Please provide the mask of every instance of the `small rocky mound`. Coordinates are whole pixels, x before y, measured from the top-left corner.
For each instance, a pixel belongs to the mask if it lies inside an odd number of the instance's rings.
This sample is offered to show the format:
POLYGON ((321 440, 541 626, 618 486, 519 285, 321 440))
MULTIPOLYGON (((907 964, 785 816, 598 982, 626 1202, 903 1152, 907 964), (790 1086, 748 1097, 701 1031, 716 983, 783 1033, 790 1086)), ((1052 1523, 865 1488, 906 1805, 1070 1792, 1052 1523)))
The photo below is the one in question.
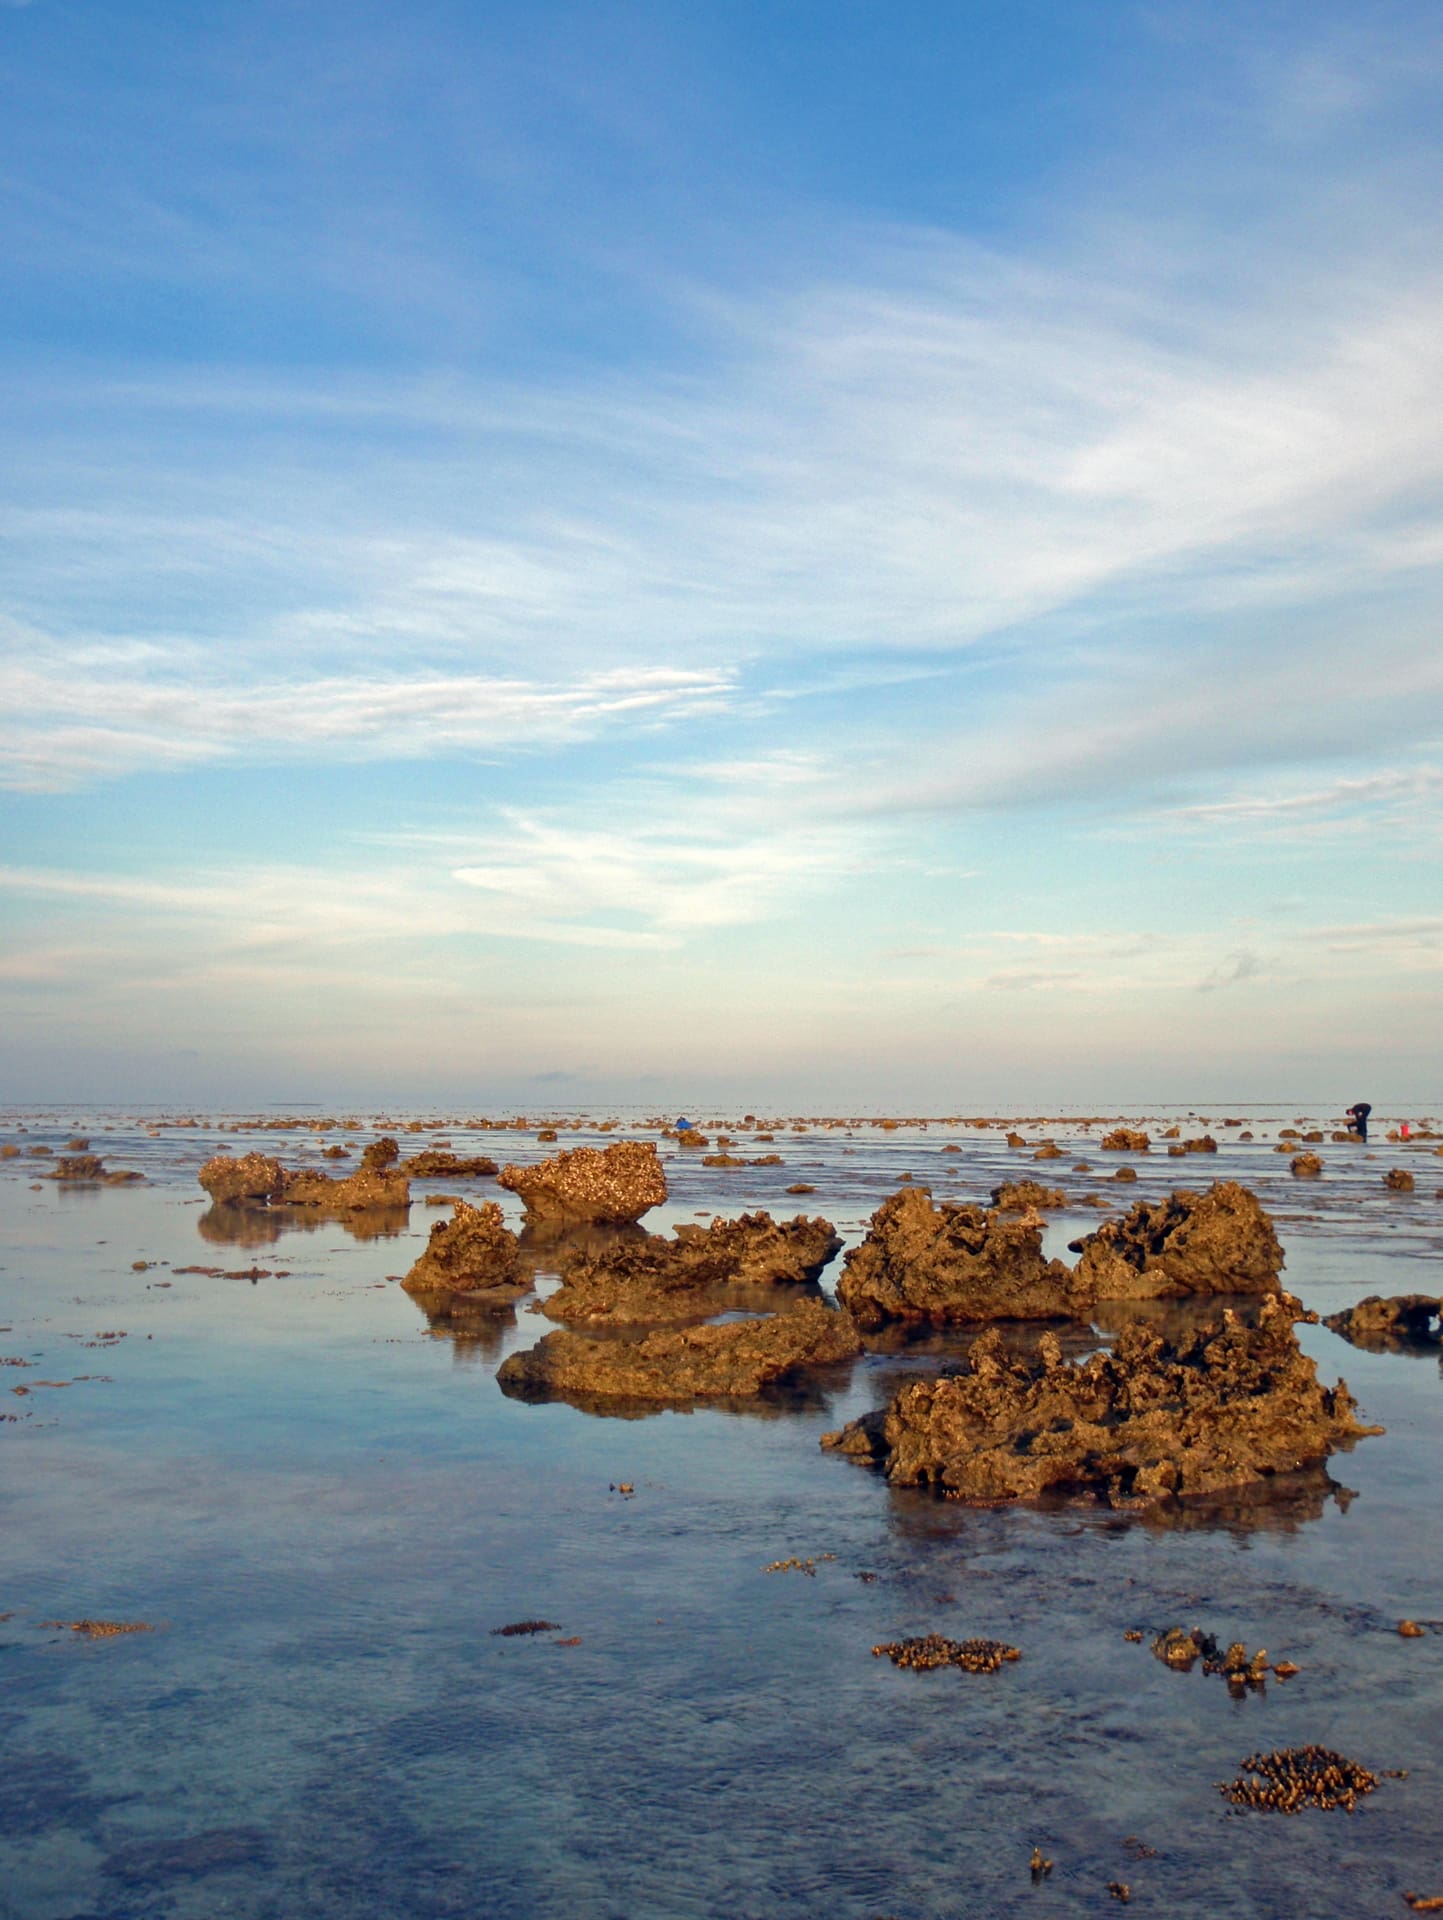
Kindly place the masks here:
POLYGON ((1415 1190, 1415 1176, 1407 1169, 1395 1168, 1384 1174, 1383 1184, 1389 1191, 1410 1193, 1415 1190))
POLYGON ((1391 1297, 1368 1296, 1353 1307, 1325 1317, 1323 1324, 1354 1344, 1386 1351, 1399 1345, 1438 1344, 1440 1337, 1439 1319, 1443 1311, 1443 1301, 1434 1295, 1411 1294, 1391 1297))
POLYGON ((1061 1208, 1067 1206, 1067 1195, 1060 1189, 1049 1188, 1037 1181, 1006 1182, 991 1190, 991 1208, 1004 1212, 1026 1212, 1033 1209, 1061 1208))
POLYGON ((928 1635, 875 1645, 872 1649, 874 1657, 887 1656, 897 1667, 917 1671, 926 1671, 944 1667, 953 1667, 971 1673, 997 1672, 1004 1663, 1020 1659, 1020 1649, 988 1638, 975 1638, 959 1641, 934 1633, 928 1635))
POLYGON ((1150 1145, 1148 1136, 1144 1131, 1118 1128, 1104 1136, 1101 1142, 1101 1150, 1110 1151, 1144 1153, 1148 1151, 1150 1145))
POLYGON ((1217 1182, 1203 1194, 1180 1189, 1161 1201, 1139 1201, 1123 1218, 1106 1223, 1094 1233, 1071 1245, 1080 1253, 1077 1276, 1096 1299, 1146 1299, 1217 1293, 1277 1293, 1284 1260, 1272 1222, 1253 1194, 1235 1182, 1217 1182))
POLYGON ((733 1220, 715 1219, 706 1227, 685 1223, 671 1239, 654 1235, 613 1245, 594 1256, 573 1258, 563 1270, 563 1286, 543 1303, 542 1311, 550 1318, 566 1322, 606 1321, 609 1325, 649 1324, 711 1316, 726 1304, 716 1293, 813 1284, 843 1243, 828 1220, 800 1217, 778 1224, 764 1210, 733 1220))
POLYGON ((363 1170, 380 1173, 396 1165, 400 1156, 398 1143, 394 1137, 382 1136, 367 1146, 363 1152, 361 1165, 363 1170))
POLYGON ((1320 1156, 1310 1151, 1294 1157, 1291 1162, 1291 1172, 1294 1178, 1308 1179, 1321 1177, 1323 1169, 1323 1162, 1320 1156))
POLYGON ((100 1157, 87 1153, 60 1156, 43 1178, 62 1183, 120 1185, 135 1183, 144 1180, 143 1174, 133 1170, 108 1171, 100 1157))
POLYGON ((1040 1226, 972 1205, 934 1204, 928 1189, 917 1187, 894 1194, 874 1213, 866 1240, 847 1255, 836 1297, 864 1330, 895 1322, 939 1324, 1004 1319, 1071 1318, 1085 1311, 1092 1297, 1063 1262, 1043 1260, 1040 1226))
POLYGON ((1197 1138, 1186 1139, 1181 1143, 1184 1154, 1208 1153, 1215 1154, 1218 1150, 1218 1145, 1216 1139, 1208 1134, 1197 1138))
POLYGON ((1322 1388, 1294 1333, 1289 1307, 1270 1298, 1251 1327, 1230 1312, 1175 1342, 1141 1325, 1124 1330, 1112 1350, 1069 1364, 1054 1334, 1043 1334, 1035 1358, 1009 1357, 995 1327, 972 1344, 964 1373, 904 1387, 885 1408, 824 1437, 822 1445, 882 1466, 894 1486, 928 1486, 952 1498, 994 1504, 1063 1494, 1128 1509, 1248 1488, 1277 1475, 1320 1463, 1335 1449, 1374 1429, 1359 1426, 1347 1387, 1322 1388))
POLYGON ((498 1165, 494 1160, 484 1156, 463 1156, 441 1149, 427 1149, 409 1158, 404 1164, 404 1171, 409 1178, 462 1178, 495 1176, 498 1172, 498 1165))
POLYGON ((643 1338, 594 1340, 563 1329, 546 1335, 533 1349, 509 1356, 498 1369, 497 1380, 506 1392, 525 1397, 575 1397, 591 1400, 680 1402, 694 1398, 751 1398, 801 1372, 853 1358, 861 1349, 851 1318, 812 1299, 770 1316, 653 1333, 643 1338))
POLYGON ((619 1142, 604 1149, 580 1148, 561 1152, 534 1166, 505 1165, 499 1176, 500 1185, 519 1194, 528 1215, 613 1225, 630 1224, 667 1198, 667 1184, 656 1148, 651 1142, 619 1142))
POLYGON ((396 1147, 393 1142, 378 1142, 366 1149, 360 1169, 339 1180, 318 1171, 287 1172, 278 1160, 253 1151, 237 1159, 225 1154, 215 1156, 200 1169, 199 1182, 218 1205, 252 1207, 278 1205, 323 1209, 338 1212, 409 1206, 409 1183, 404 1173, 392 1169, 384 1157, 385 1146, 396 1147))
POLYGON ((463 1294, 474 1299, 483 1295, 498 1303, 510 1302, 529 1290, 531 1282, 522 1265, 517 1236, 505 1227, 501 1207, 494 1201, 486 1201, 479 1209, 462 1200, 455 1200, 452 1220, 438 1220, 431 1228, 427 1248, 401 1283, 406 1292, 421 1296, 463 1294))

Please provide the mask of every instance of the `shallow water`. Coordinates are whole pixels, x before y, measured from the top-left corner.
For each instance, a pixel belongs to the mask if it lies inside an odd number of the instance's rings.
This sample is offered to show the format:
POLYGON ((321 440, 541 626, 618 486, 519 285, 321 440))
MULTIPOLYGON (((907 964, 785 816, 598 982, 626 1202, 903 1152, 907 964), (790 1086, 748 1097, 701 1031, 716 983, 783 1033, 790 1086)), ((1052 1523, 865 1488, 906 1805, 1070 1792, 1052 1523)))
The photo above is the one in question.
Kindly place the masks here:
MULTIPOLYGON (((138 1188, 33 1189, 42 1157, 0 1163, 0 1356, 32 1362, 0 1374, 0 1812, 0 1914, 11 1920, 330 1916, 902 1916, 1111 1914, 1110 1880, 1130 1882, 1136 1909, 1195 1915, 1405 1915, 1401 1891, 1443 1892, 1438 1806, 1443 1692, 1443 1553, 1437 1493, 1443 1386, 1436 1353, 1369 1355, 1316 1326, 1299 1330, 1326 1379, 1341 1374, 1385 1433, 1255 1508, 1192 1509, 1172 1525, 1080 1509, 973 1511, 902 1492, 818 1445, 818 1438, 939 1358, 924 1348, 874 1354, 805 1393, 757 1407, 612 1417, 506 1399, 493 1380, 498 1359, 552 1325, 522 1308, 460 1339, 436 1334, 397 1284, 438 1214, 421 1204, 368 1240, 333 1222, 286 1222, 276 1239, 218 1240, 194 1172, 219 1140, 321 1165, 318 1135, 171 1127, 69 1111, 0 1117, 0 1138, 62 1150, 71 1132, 149 1181, 138 1188), (1406 1774, 1346 1813, 1240 1814, 1215 1791, 1251 1752, 1310 1741, 1406 1774), (1235 1700, 1221 1680, 1163 1668, 1147 1645, 1168 1624, 1195 1625, 1299 1663, 1298 1677, 1235 1700), (876 1641, 931 1631, 1008 1639, 1024 1656, 994 1675, 900 1672, 870 1652, 876 1641), (47 1623, 85 1618, 149 1622, 149 1632, 92 1641, 47 1623), (555 1630, 501 1638, 497 1626, 538 1617, 555 1630), (1034 1843, 1057 1863, 1039 1886, 1027 1872, 1034 1843), (815 1573, 762 1571, 790 1555, 815 1560, 815 1573), (1403 1616, 1431 1625, 1422 1639, 1398 1637, 1403 1616)), ((1276 1133, 1306 1117, 1276 1107, 1243 1115, 1260 1137, 1199 1158, 1127 1157, 1139 1181, 1116 1185, 1095 1125, 1025 1125, 1066 1150, 1047 1164, 967 1126, 775 1130, 778 1167, 719 1170, 664 1142, 673 1197, 647 1227, 756 1206, 826 1213, 852 1242, 905 1171, 944 1197, 982 1198, 998 1179, 1028 1175, 1117 1203, 1230 1176, 1254 1186, 1279 1221, 1291 1289, 1324 1313, 1371 1293, 1443 1292, 1443 1166, 1432 1145, 1323 1145, 1324 1179, 1293 1182, 1276 1133), (1418 1175, 1413 1196, 1382 1189, 1394 1164, 1418 1175)), ((532 1160, 554 1147, 445 1123, 455 1149, 532 1160)), ((1107 1215, 1085 1209, 1055 1216, 1052 1251, 1107 1215)), ((495 1183, 439 1180, 437 1188, 491 1196, 495 1183)))

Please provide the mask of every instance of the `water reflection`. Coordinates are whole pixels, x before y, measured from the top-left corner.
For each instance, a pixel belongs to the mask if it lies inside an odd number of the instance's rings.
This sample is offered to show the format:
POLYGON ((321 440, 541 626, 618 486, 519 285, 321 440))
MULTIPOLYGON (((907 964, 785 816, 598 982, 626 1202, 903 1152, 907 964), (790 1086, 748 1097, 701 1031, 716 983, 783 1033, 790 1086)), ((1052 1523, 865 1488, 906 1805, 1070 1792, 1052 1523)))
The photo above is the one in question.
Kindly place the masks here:
POLYGON ((636 1421, 663 1414, 690 1414, 707 1411, 772 1422, 793 1418, 799 1414, 828 1414, 843 1388, 839 1382, 825 1383, 816 1377, 786 1386, 773 1386, 756 1396, 679 1396, 669 1399, 605 1395, 552 1387, 540 1387, 498 1376, 497 1384, 506 1398, 532 1405, 559 1403, 594 1417, 636 1421))
POLYGON ((197 1217, 198 1235, 209 1243, 246 1248, 273 1246, 287 1233, 310 1233, 339 1226, 353 1238, 362 1242, 398 1238, 409 1229, 409 1210, 404 1207, 381 1207, 364 1210, 332 1211, 322 1208, 302 1208, 282 1206, 250 1207, 229 1203, 215 1203, 197 1217))

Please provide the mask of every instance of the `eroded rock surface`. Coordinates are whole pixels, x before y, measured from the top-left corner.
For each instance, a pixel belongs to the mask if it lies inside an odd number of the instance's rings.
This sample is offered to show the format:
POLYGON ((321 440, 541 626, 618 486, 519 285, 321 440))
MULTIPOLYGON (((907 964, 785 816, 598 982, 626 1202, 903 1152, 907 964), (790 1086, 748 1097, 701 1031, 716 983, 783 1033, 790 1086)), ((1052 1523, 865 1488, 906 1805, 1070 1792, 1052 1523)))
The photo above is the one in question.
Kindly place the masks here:
POLYGON ((932 1487, 951 1497, 985 1503, 1033 1500, 1048 1495, 1093 1498, 1117 1507, 1137 1507, 1231 1491, 1322 1462, 1333 1450, 1377 1429, 1360 1426, 1346 1385, 1322 1388, 1293 1331, 1291 1303, 1275 1298, 1264 1301, 1255 1326, 1246 1325, 1230 1311, 1175 1343, 1141 1325, 1123 1331, 1113 1349, 1078 1362, 1065 1362, 1055 1335, 1044 1334, 1035 1357, 1009 1356, 995 1327, 972 1344, 963 1373, 903 1388, 887 1407, 824 1437, 823 1445, 882 1465, 891 1484, 932 1487))
POLYGON ((731 1220, 715 1219, 707 1227, 683 1224, 672 1239, 654 1235, 609 1246, 596 1257, 575 1257, 563 1270, 563 1286, 543 1303, 542 1311, 553 1319, 577 1323, 605 1321, 609 1325, 648 1324, 705 1317, 720 1310, 734 1292, 813 1284, 843 1243, 829 1221, 801 1216, 781 1224, 762 1211, 731 1220))
POLYGON ((549 1333, 531 1350, 509 1356, 498 1369, 497 1380, 507 1392, 527 1397, 576 1397, 590 1401, 683 1401, 695 1398, 752 1397, 807 1370, 851 1359, 860 1351, 860 1340, 849 1316, 808 1299, 780 1313, 763 1317, 652 1333, 643 1338, 592 1339, 564 1329, 549 1333))
POLYGON ((1079 1282, 1091 1297, 1102 1299, 1147 1299, 1218 1293, 1277 1293, 1284 1257, 1270 1218, 1252 1193, 1234 1182, 1217 1182, 1204 1193, 1179 1189, 1162 1201, 1139 1201, 1127 1214, 1072 1245, 1081 1255, 1076 1271, 1079 1282))
POLYGON ((427 1248, 402 1281, 405 1290, 414 1295, 484 1295, 498 1304, 512 1301, 530 1289, 530 1276, 522 1262, 518 1237, 506 1228, 500 1205, 489 1200, 479 1208, 457 1199, 451 1220, 439 1220, 431 1227, 427 1248))
POLYGON ((1040 1225, 975 1206, 933 1202, 927 1189, 915 1186, 893 1195, 874 1213, 866 1240, 847 1255, 836 1296, 865 1330, 898 1321, 935 1324, 1003 1319, 1043 1319, 1075 1316, 1085 1311, 1091 1295, 1065 1264, 1042 1258, 1040 1225))
POLYGON ((654 1143, 623 1141, 603 1149, 581 1148, 565 1151, 533 1166, 505 1165, 498 1183, 519 1195, 528 1214, 607 1224, 630 1224, 667 1198, 667 1184, 654 1143))
POLYGON ((1048 1187, 1036 1181, 1005 1182, 991 1190, 991 1206, 998 1211, 1023 1213, 1033 1209, 1061 1208, 1067 1206, 1067 1194, 1062 1190, 1048 1187))
POLYGON ((324 1209, 340 1213, 377 1208, 403 1208, 409 1204, 409 1183, 404 1173, 394 1169, 377 1150, 395 1142, 381 1142, 367 1148, 359 1170, 339 1180, 318 1171, 287 1172, 277 1159, 253 1151, 237 1159, 225 1154, 215 1156, 200 1169, 199 1182, 218 1205, 251 1207, 277 1205, 324 1209))
POLYGON ((1353 1307, 1325 1317, 1323 1324, 1353 1343, 1362 1347, 1385 1351, 1404 1345, 1438 1344, 1440 1332, 1438 1323, 1443 1304, 1437 1296, 1411 1294, 1400 1296, 1368 1296, 1353 1307))
POLYGON ((463 1178, 496 1176, 499 1166, 494 1160, 485 1156, 462 1156, 450 1151, 428 1148, 404 1161, 403 1170, 409 1178, 463 1178))
POLYGON ((1102 1150, 1111 1151, 1144 1153, 1149 1151, 1149 1139, 1146 1132, 1124 1128, 1118 1128, 1104 1136, 1100 1143, 1102 1150))

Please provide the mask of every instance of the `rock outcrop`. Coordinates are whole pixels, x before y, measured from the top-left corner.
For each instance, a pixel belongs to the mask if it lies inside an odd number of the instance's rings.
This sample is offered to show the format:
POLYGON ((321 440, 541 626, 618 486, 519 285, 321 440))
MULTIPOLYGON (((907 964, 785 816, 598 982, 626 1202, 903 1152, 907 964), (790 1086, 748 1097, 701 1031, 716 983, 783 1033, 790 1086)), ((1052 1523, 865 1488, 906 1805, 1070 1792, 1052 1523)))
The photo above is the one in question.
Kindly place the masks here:
POLYGON ((1323 1171, 1323 1161, 1317 1153, 1307 1152, 1293 1157, 1290 1164, 1290 1169, 1293 1177, 1303 1179, 1319 1178, 1323 1171))
POLYGON ((1149 1139, 1146 1132, 1124 1128, 1117 1128, 1103 1137, 1100 1144, 1103 1151, 1110 1151, 1144 1153, 1149 1151, 1149 1139))
POLYGON ((498 1172, 498 1165, 494 1160, 484 1156, 464 1156, 440 1149, 428 1149, 412 1156, 403 1163, 403 1170, 408 1178, 466 1178, 495 1176, 498 1172))
POLYGON ((1400 1296, 1368 1296, 1353 1307, 1325 1317, 1323 1324, 1355 1345, 1379 1351, 1395 1350, 1402 1346, 1439 1345, 1443 1300, 1436 1296, 1412 1294, 1400 1296))
POLYGON ((593 1339, 564 1329, 548 1334, 533 1349, 507 1357, 496 1376, 504 1391, 522 1397, 574 1397, 586 1400, 682 1402, 696 1398, 750 1398, 805 1371, 851 1359, 860 1351, 860 1341, 851 1319, 815 1300, 805 1300, 785 1311, 768 1316, 652 1333, 641 1339, 593 1339))
POLYGON ((201 1185, 218 1205, 251 1207, 277 1205, 322 1209, 340 1213, 377 1208, 393 1208, 409 1206, 409 1183, 404 1173, 394 1169, 395 1142, 381 1142, 367 1148, 358 1171, 339 1180, 318 1171, 286 1171, 277 1159, 254 1151, 238 1158, 223 1154, 215 1156, 202 1167, 198 1176, 201 1185), (385 1145, 392 1147, 391 1162, 384 1156, 385 1145))
POLYGON ((715 1219, 706 1227, 684 1223, 672 1239, 652 1235, 615 1244, 596 1256, 573 1258, 563 1269, 563 1286, 543 1303, 542 1310, 549 1318, 571 1323, 652 1324, 708 1317, 722 1310, 737 1293, 812 1285, 843 1243, 829 1221, 798 1216, 790 1222, 776 1222, 764 1211, 731 1220, 715 1219))
POLYGON ((1066 1207, 1067 1194, 1060 1189, 1050 1188, 1036 1181, 1005 1182, 991 1190, 991 1207, 999 1211, 1023 1213, 1033 1209, 1041 1210, 1066 1207))
POLYGON ((1075 1316, 1084 1311, 1092 1296, 1065 1264, 1042 1258, 1040 1225, 972 1205, 934 1204, 927 1188, 913 1187, 893 1195, 874 1213, 866 1240, 847 1255, 836 1296, 864 1330, 892 1322, 943 1324, 1002 1319, 1043 1319, 1075 1316))
POLYGON ((58 1156, 53 1167, 41 1177, 58 1182, 77 1184, 102 1184, 114 1186, 143 1182, 144 1176, 136 1170, 108 1170, 100 1157, 90 1153, 76 1153, 58 1156))
POLYGON ((1105 1223, 1096 1232, 1071 1245, 1081 1256, 1075 1273, 1084 1290, 1096 1299, 1152 1299, 1216 1293, 1277 1293, 1284 1257, 1271 1220, 1252 1193, 1234 1182, 1217 1182, 1203 1194, 1180 1189, 1162 1201, 1139 1201, 1123 1218, 1105 1223))
POLYGON ((1256 1325, 1246 1325, 1230 1311, 1175 1343, 1141 1325, 1126 1329, 1112 1350, 1067 1363, 1054 1334, 1044 1334, 1034 1358, 1011 1357, 994 1327, 973 1343, 962 1373, 902 1388, 887 1407, 825 1437, 822 1445, 882 1466, 894 1486, 927 1486, 953 1498, 983 1503, 1035 1500, 1048 1495, 1095 1499, 1116 1507, 1133 1508, 1235 1491, 1320 1463, 1335 1449, 1377 1429, 1360 1426, 1346 1385, 1322 1388, 1292 1329, 1292 1302, 1274 1297, 1263 1302, 1256 1325))
POLYGON ((632 1223, 667 1198, 667 1184, 654 1143, 621 1141, 604 1149, 579 1148, 559 1153, 531 1167, 508 1164, 502 1168, 498 1183, 519 1195, 528 1215, 616 1225, 632 1223))
POLYGON ((488 1303, 507 1304, 528 1291, 532 1280, 523 1265, 517 1236, 506 1228, 500 1205, 489 1200, 479 1208, 457 1199, 451 1220, 439 1220, 431 1227, 427 1248, 401 1282, 406 1291, 419 1297, 464 1295, 473 1302, 483 1295, 488 1303))

